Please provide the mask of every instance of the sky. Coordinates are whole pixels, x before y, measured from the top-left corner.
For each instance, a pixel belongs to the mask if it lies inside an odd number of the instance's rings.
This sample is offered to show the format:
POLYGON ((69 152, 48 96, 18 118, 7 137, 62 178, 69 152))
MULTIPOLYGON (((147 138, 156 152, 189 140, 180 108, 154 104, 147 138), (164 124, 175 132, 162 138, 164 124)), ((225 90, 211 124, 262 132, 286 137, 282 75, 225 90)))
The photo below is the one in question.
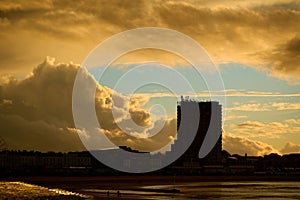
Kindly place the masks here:
MULTIPOLYGON (((81 63, 97 45, 118 33, 135 28, 150 27, 168 28, 185 34, 200 44, 214 62, 223 79, 227 102, 223 107, 225 116, 223 120, 223 148, 231 153, 254 155, 262 155, 272 153, 282 154, 300 152, 300 25, 300 2, 295 0, 252 1, 240 0, 215 0, 209 1, 201 0, 169 1, 156 0, 150 1, 142 0, 138 1, 122 0, 98 1, 94 0, 80 1, 62 0, 30 1, 20 0, 14 1, 2 0, 0 4, 0 135, 8 149, 19 149, 49 151, 65 151, 84 150, 75 127, 72 114, 72 91, 75 77, 81 63)), ((141 64, 153 62, 167 66, 183 75, 194 87, 199 99, 209 100, 207 88, 201 76, 195 75, 193 67, 178 55, 154 49, 145 49, 132 52, 122 56, 112 62, 101 80, 95 80, 97 72, 92 70, 84 72, 92 84, 97 84, 96 101, 97 114, 102 128, 101 132, 107 135, 118 145, 126 144, 138 149, 150 151, 159 149, 174 139, 176 122, 175 116, 176 100, 167 88, 156 85, 149 85, 138 89, 132 99, 114 87, 121 76, 141 64), (162 119, 160 115, 151 115, 149 108, 156 103, 163 104, 167 115, 162 129, 155 126, 161 124, 162 119), (131 131, 133 135, 124 134, 122 129, 114 121, 125 124, 132 118, 135 123, 144 127, 131 131), (117 120, 111 113, 112 108, 111 99, 112 94, 116 94, 120 103, 116 104, 117 120), (161 133, 149 138, 136 138, 137 135, 148 136, 154 132, 161 133)), ((153 65, 149 69, 133 70, 132 77, 137 77, 129 82, 134 85, 145 76, 151 74, 150 70, 158 70, 157 77, 172 80, 167 71, 163 71, 161 66, 153 65)), ((221 91, 209 91, 217 95, 221 91)))

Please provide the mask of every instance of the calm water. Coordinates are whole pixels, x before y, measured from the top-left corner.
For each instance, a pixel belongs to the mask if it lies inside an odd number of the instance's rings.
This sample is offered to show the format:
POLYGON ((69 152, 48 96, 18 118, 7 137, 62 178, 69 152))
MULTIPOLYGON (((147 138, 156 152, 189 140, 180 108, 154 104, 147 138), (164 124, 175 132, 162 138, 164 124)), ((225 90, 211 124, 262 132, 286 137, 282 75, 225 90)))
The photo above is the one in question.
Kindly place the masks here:
POLYGON ((0 182, 0 199, 90 199, 92 195, 96 199, 172 199, 176 200, 197 199, 215 199, 224 200, 231 199, 229 200, 246 199, 281 199, 285 200, 290 199, 300 199, 300 181, 298 182, 203 182, 180 185, 166 185, 146 186, 142 186, 134 189, 120 190, 121 197, 117 197, 117 190, 111 190, 108 197, 107 194, 107 190, 93 189, 82 189, 80 193, 91 195, 91 196, 83 195, 58 189, 50 189, 43 187, 28 184, 20 182, 0 182), (175 189, 173 188, 180 190, 180 193, 173 194, 165 193, 164 190, 175 189))
MULTIPOLYGON (((132 199, 172 199, 176 200, 197 199, 216 199, 223 200, 258 199, 275 199, 279 200, 281 199, 285 200, 290 199, 300 199, 300 182, 200 182, 198 183, 194 183, 182 185, 176 185, 175 188, 180 190, 182 192, 175 194, 170 194, 162 192, 151 192, 151 189, 173 189, 174 187, 173 185, 149 186, 139 187, 144 191, 126 190, 121 190, 121 198, 132 199)), ((98 198, 113 199, 117 198, 116 191, 110 191, 110 198, 107 197, 106 190, 84 190, 94 193, 98 198)))

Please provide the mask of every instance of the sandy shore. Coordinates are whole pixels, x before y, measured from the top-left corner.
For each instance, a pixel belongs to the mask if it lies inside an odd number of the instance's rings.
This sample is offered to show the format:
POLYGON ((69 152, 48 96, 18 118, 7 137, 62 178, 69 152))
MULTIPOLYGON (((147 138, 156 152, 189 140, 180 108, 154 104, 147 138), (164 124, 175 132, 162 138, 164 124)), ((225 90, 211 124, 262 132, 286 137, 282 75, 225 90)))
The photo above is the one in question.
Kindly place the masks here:
POLYGON ((94 176, 74 177, 42 176, 14 177, 6 178, 6 180, 11 181, 21 181, 34 184, 45 186, 52 186, 66 188, 94 188, 117 187, 122 187, 127 186, 134 187, 138 186, 157 185, 171 185, 175 183, 178 184, 196 182, 216 182, 239 181, 300 181, 300 176, 159 176, 133 175, 131 176, 94 176))
MULTIPOLYGON (((67 177, 45 176, 17 177, 6 178, 6 180, 11 181, 21 181, 27 183, 35 184, 49 188, 58 188, 70 191, 92 196, 98 199, 106 197, 106 191, 111 191, 110 196, 117 196, 117 191, 120 190, 121 192, 126 190, 135 191, 140 191, 142 186, 169 185, 170 191, 173 185, 179 185, 196 182, 227 182, 234 181, 232 182, 241 181, 300 181, 300 176, 150 176, 134 175, 132 176, 93 176, 81 177, 67 177)), ((172 192, 167 190, 165 191, 161 191, 162 193, 166 192, 172 192)), ((131 200, 136 198, 130 197, 131 200)), ((122 197, 123 200, 127 198, 122 197)))

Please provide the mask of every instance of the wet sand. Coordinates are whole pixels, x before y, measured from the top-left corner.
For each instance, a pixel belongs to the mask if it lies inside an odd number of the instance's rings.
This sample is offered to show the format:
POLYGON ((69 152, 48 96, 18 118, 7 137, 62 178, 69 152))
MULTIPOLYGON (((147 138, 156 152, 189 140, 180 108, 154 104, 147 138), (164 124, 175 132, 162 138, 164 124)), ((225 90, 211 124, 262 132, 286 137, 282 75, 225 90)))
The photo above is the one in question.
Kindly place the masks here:
POLYGON ((96 199, 111 198, 134 199, 142 199, 138 194, 143 192, 154 193, 157 195, 163 195, 175 193, 173 185, 193 183, 194 182, 208 182, 253 181, 300 181, 300 176, 140 176, 133 175, 131 176, 109 176, 67 177, 45 176, 19 177, 6 178, 10 181, 21 181, 27 183, 35 184, 49 188, 57 188, 79 193, 92 196, 96 199), (156 190, 149 190, 142 189, 146 186, 154 186, 156 185, 164 185, 168 186, 163 190, 162 189, 156 190), (117 191, 120 191, 122 197, 118 197, 117 191), (109 196, 107 193, 109 190, 109 196))
POLYGON ((23 199, 27 200, 32 199, 38 199, 59 200, 65 199, 74 200, 82 200, 90 198, 89 196, 83 195, 78 193, 70 192, 65 190, 57 189, 51 189, 44 187, 36 185, 34 185, 22 182, 14 182, 0 181, 0 199, 8 200, 11 199, 23 199))
POLYGON ((163 185, 167 185, 174 184, 174 180, 177 183, 202 182, 216 182, 220 181, 224 182, 229 181, 300 181, 300 176, 162 176, 140 175, 129 175, 127 176, 85 176, 73 177, 65 176, 67 177, 59 176, 33 176, 11 177, 4 179, 10 181, 21 181, 41 185, 60 185, 68 187, 68 186, 77 188, 75 187, 88 186, 86 188, 98 186, 96 187, 127 186, 139 186, 154 185, 158 184, 163 185))

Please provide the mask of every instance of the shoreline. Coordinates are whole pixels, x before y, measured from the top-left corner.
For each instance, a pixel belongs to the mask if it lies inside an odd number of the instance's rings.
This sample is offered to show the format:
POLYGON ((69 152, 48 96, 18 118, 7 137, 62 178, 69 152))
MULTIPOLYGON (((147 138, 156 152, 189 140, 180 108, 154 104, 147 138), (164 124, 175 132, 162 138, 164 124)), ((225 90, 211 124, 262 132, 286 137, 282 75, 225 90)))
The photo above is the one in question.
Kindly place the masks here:
POLYGON ((300 182, 300 176, 161 176, 139 175, 127 176, 93 176, 73 177, 51 176, 34 176, 10 177, 0 181, 11 181, 9 182, 19 181, 52 189, 64 190, 92 197, 96 199, 100 199, 107 198, 107 193, 109 190, 111 198, 117 198, 119 191, 122 195, 122 199, 144 199, 145 196, 141 196, 136 193, 146 193, 142 195, 151 195, 151 193, 155 193, 155 195, 173 195, 177 194, 182 195, 180 190, 177 189, 176 185, 180 186, 181 185, 197 183, 209 183, 236 182, 300 182), (144 186, 149 186, 149 188, 144 186), (152 186, 157 186, 158 188, 152 186))
POLYGON ((168 176, 146 175, 129 175, 125 176, 124 175, 120 176, 29 176, 9 177, 0 179, 2 181, 19 181, 36 184, 43 185, 78 185, 85 185, 89 186, 95 184, 98 186, 107 186, 108 184, 113 185, 115 184, 121 186, 133 186, 160 185, 173 185, 175 180, 175 183, 180 183, 203 182, 212 182, 249 181, 300 181, 300 176, 175 176, 168 176))

